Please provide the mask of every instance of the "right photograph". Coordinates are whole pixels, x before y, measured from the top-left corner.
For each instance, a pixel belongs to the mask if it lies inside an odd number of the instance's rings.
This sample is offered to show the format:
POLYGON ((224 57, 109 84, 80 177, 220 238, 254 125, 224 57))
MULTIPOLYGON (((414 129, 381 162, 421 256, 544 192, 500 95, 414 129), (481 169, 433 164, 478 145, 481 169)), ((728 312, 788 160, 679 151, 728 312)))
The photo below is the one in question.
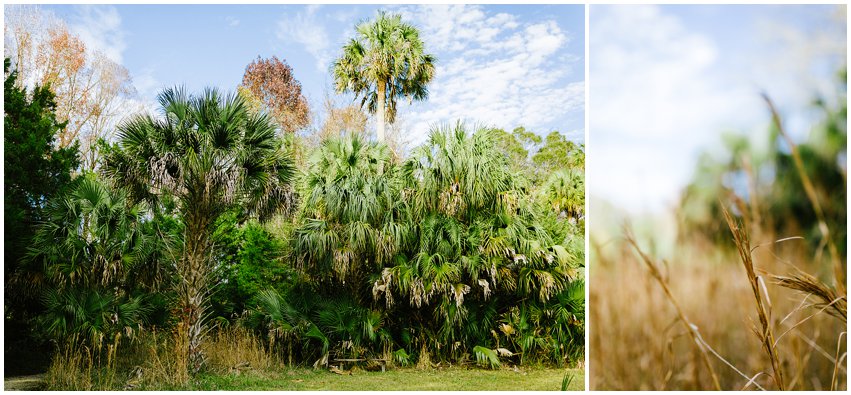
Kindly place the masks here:
POLYGON ((847 390, 847 10, 845 5, 722 5, 676 6, 590 5, 589 9, 588 192, 588 371, 590 390, 847 390))

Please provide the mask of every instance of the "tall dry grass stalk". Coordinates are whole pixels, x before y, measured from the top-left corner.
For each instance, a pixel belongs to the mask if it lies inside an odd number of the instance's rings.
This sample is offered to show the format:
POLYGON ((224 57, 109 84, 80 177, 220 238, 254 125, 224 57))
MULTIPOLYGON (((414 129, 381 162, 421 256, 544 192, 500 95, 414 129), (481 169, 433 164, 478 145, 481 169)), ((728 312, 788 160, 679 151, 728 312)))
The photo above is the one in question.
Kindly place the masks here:
POLYGON ((752 251, 749 237, 746 230, 742 228, 730 214, 722 204, 723 214, 733 236, 738 253, 745 268, 757 307, 757 311, 761 326, 760 330, 754 327, 754 331, 758 336, 771 363, 774 374, 772 377, 779 390, 785 390, 782 368, 776 345, 771 316, 771 300, 763 277, 756 274, 752 257, 752 251))
POLYGON ((668 283, 657 266, 640 248, 628 228, 625 228, 625 236, 627 241, 633 248, 647 268, 652 278, 656 280, 675 309, 679 320, 684 326, 688 335, 695 344, 700 354, 702 362, 709 373, 716 390, 722 390, 718 377, 710 361, 707 351, 702 342, 697 326, 692 323, 686 316, 683 310, 670 290, 668 283))
POLYGON ((831 259, 835 280, 836 287, 841 293, 845 294, 846 292, 844 271, 842 261, 837 247, 833 241, 831 235, 822 207, 818 199, 815 188, 808 174, 804 168, 803 162, 796 144, 794 142, 785 131, 780 117, 772 101, 764 92, 762 96, 768 107, 772 117, 772 121, 777 128, 779 133, 789 147, 791 152, 797 173, 801 179, 804 190, 816 216, 818 221, 818 226, 823 238, 822 243, 827 246, 831 259))

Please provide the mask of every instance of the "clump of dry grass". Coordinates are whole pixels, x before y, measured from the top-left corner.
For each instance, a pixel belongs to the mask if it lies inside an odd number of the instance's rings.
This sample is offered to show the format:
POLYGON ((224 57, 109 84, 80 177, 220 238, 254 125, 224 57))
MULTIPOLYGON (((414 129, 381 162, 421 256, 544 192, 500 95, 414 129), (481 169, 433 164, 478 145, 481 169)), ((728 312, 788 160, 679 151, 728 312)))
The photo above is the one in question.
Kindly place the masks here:
MULTIPOLYGON (((219 327, 212 330, 204 346, 203 352, 205 356, 205 370, 217 374, 231 374, 238 375, 250 372, 254 374, 275 370, 279 365, 277 358, 263 343, 259 337, 239 325, 235 325, 223 328, 219 327)), ((161 387, 165 385, 179 388, 190 381, 189 364, 187 357, 188 338, 179 326, 165 336, 154 332, 148 333, 140 343, 141 364, 131 371, 127 387, 132 388, 150 386, 161 387)))
POLYGON ((185 330, 181 330, 184 324, 179 324, 174 330, 164 336, 155 330, 144 334, 140 340, 140 346, 136 349, 141 356, 141 364, 132 370, 127 387, 134 388, 138 386, 147 384, 180 386, 186 384, 190 378, 188 372, 189 362, 187 357, 188 337, 185 330))
MULTIPOLYGON (((683 240, 672 255, 675 262, 669 265, 635 253, 637 243, 615 239, 602 245, 599 238, 592 238, 589 294, 589 368, 591 390, 693 390, 716 389, 704 357, 708 355, 722 388, 736 390, 751 388, 777 389, 772 361, 767 361, 761 321, 756 338, 748 328, 754 326, 747 318, 753 314, 755 281, 767 321, 775 337, 771 344, 784 375, 783 385, 786 390, 821 390, 846 388, 844 320, 806 310, 811 298, 817 298, 822 307, 839 314, 844 297, 831 305, 830 287, 825 286, 816 291, 775 286, 778 276, 769 277, 766 273, 782 273, 790 262, 797 262, 802 272, 816 272, 826 262, 818 261, 794 243, 768 243, 770 247, 751 250, 753 276, 749 276, 737 251, 729 251, 698 241, 683 240), (801 297, 800 291, 814 295, 801 297)), ((772 234, 757 235, 757 240, 777 240, 772 234)))
POLYGON ((217 331, 208 339, 204 351, 207 358, 208 369, 218 373, 240 374, 247 371, 266 370, 276 365, 276 358, 264 345, 260 339, 249 331, 239 326, 231 326, 217 331))
POLYGON ((90 348, 73 344, 61 348, 53 358, 45 376, 47 388, 51 390, 93 390, 93 384, 92 375, 94 362, 90 348))
MULTIPOLYGON (((53 390, 114 390, 147 388, 182 388, 190 381, 189 362, 187 357, 188 337, 180 324, 170 331, 160 332, 155 329, 141 331, 136 337, 123 339, 117 334, 111 343, 101 342, 93 347, 72 339, 55 354, 45 378, 47 388, 53 390)), ((206 371, 218 374, 263 374, 277 371, 280 366, 277 358, 263 343, 260 338, 241 326, 234 325, 226 328, 219 328, 212 332, 204 348, 206 371)))
POLYGON ((710 361, 706 349, 701 341, 701 337, 697 326, 692 323, 686 316, 676 299, 671 292, 667 280, 662 274, 657 265, 640 248, 627 227, 625 233, 627 242, 632 246, 643 262, 648 269, 652 278, 656 280, 675 309, 679 320, 685 328, 688 335, 695 344, 700 355, 703 363, 710 375, 715 389, 720 391, 722 389, 719 382, 718 377, 710 361))
POLYGON ((785 131, 778 113, 768 95, 763 95, 777 131, 790 150, 795 171, 814 214, 820 236, 819 245, 813 252, 804 246, 787 247, 786 242, 803 237, 775 238, 778 220, 793 234, 800 233, 794 218, 778 219, 767 216, 756 187, 754 170, 748 157, 742 157, 742 171, 746 174, 749 203, 730 191, 731 207, 741 218, 734 218, 722 202, 724 221, 731 232, 735 245, 734 252, 709 240, 706 236, 682 234, 675 250, 677 265, 661 267, 638 248, 638 244, 629 233, 624 244, 615 239, 601 246, 592 236, 591 264, 589 268, 590 293, 589 310, 590 333, 589 366, 591 389, 708 389, 700 374, 704 370, 712 374, 712 364, 707 362, 707 351, 725 367, 717 370, 723 389, 764 388, 786 390, 847 389, 846 367, 847 303, 845 279, 846 259, 841 256, 814 184, 806 170, 798 147, 785 131), (678 321, 686 327, 685 333, 674 332, 678 321), (699 345, 680 346, 684 337, 699 345), (628 252, 631 248, 638 252, 638 264, 628 252), (751 240, 775 240, 767 243, 751 245, 751 240), (817 278, 828 269, 832 279, 817 278), (755 301, 758 324, 751 319, 755 301), (642 266, 648 268, 650 276, 640 271, 642 266), (770 289, 765 279, 774 279, 770 289), (781 319, 774 312, 785 314, 781 319))
POLYGON ((106 390, 113 389, 117 378, 117 356, 118 346, 121 341, 121 335, 117 334, 111 343, 106 343, 103 339, 93 346, 86 345, 78 336, 71 337, 68 342, 61 346, 53 358, 45 376, 47 388, 54 390, 106 390))
POLYGON ((423 341, 416 366, 417 369, 430 369, 432 366, 432 364, 428 350, 424 342, 423 341))

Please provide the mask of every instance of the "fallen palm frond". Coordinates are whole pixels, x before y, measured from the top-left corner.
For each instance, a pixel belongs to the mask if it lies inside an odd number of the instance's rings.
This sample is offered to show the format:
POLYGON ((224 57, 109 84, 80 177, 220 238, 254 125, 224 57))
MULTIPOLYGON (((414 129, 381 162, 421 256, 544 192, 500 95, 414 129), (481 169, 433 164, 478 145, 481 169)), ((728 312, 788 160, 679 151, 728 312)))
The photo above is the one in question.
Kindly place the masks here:
POLYGON ((496 351, 485 347, 479 346, 475 346, 473 349, 476 358, 477 364, 481 366, 488 365, 491 369, 500 367, 500 362, 496 351))

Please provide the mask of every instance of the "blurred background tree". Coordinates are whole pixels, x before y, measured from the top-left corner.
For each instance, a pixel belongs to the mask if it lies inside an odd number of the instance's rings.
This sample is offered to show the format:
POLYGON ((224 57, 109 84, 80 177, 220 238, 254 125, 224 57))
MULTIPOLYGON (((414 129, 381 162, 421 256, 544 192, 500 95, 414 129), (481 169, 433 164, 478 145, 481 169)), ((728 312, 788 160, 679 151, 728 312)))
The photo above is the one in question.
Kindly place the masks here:
MULTIPOLYGON (((731 134, 724 137, 725 157, 719 158, 706 151, 701 155, 691 183, 684 189, 677 215, 683 220, 679 237, 682 239, 697 234, 718 243, 729 239, 719 200, 731 194, 747 204, 745 215, 753 227, 772 232, 779 237, 802 236, 808 241, 811 251, 818 252, 824 248, 825 241, 819 228, 819 221, 812 203, 805 192, 800 174, 796 168, 790 146, 775 124, 764 134, 765 144, 747 136, 731 134)), ((846 255, 847 217, 847 125, 846 70, 842 69, 837 75, 836 101, 817 97, 813 102, 813 107, 821 116, 803 140, 795 143, 802 160, 804 172, 812 182, 818 200, 822 208, 832 242, 836 245, 841 256, 846 255)))

